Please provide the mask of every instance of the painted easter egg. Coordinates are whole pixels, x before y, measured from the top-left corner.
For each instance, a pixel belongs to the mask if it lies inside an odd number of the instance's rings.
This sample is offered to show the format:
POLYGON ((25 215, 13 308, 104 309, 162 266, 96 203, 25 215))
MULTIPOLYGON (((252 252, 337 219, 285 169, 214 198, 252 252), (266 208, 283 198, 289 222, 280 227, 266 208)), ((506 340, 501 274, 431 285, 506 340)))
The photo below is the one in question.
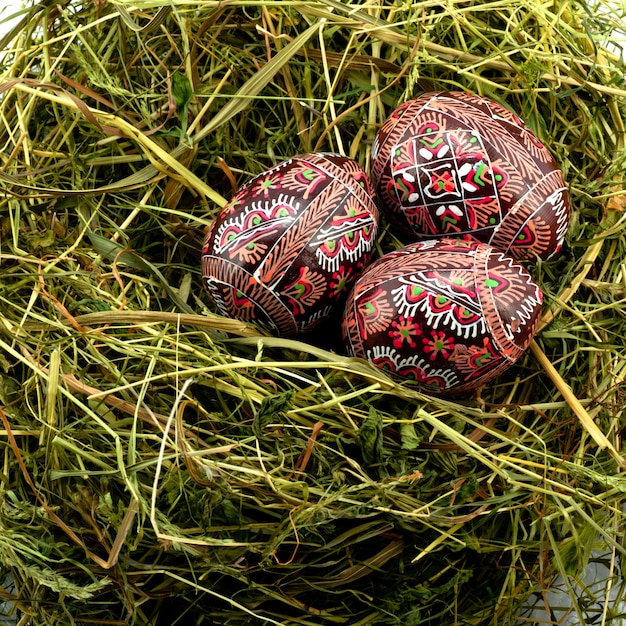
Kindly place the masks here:
POLYGON ((258 324, 273 333, 286 337, 308 332, 343 306, 347 292, 370 258, 377 232, 378 214, 368 177, 356 161, 340 155, 319 153, 298 156, 283 162, 257 176, 245 184, 215 220, 207 234, 202 252, 202 269, 205 287, 222 315, 258 324))
POLYGON ((546 259, 561 248, 569 225, 570 207, 569 196, 562 173, 548 150, 518 116, 502 106, 486 98, 462 92, 432 92, 402 104, 385 121, 376 136, 372 157, 372 182, 380 201, 380 206, 394 225, 409 234, 412 240, 444 236, 462 237, 469 235, 498 249, 516 259, 546 259))
POLYGON ((387 254, 372 263, 356 282, 348 297, 342 324, 343 337, 350 354, 367 360, 394 376, 417 385, 423 390, 434 394, 471 391, 503 372, 523 354, 534 336, 541 309, 542 294, 528 272, 510 257, 486 244, 473 240, 443 238, 415 243, 387 254))

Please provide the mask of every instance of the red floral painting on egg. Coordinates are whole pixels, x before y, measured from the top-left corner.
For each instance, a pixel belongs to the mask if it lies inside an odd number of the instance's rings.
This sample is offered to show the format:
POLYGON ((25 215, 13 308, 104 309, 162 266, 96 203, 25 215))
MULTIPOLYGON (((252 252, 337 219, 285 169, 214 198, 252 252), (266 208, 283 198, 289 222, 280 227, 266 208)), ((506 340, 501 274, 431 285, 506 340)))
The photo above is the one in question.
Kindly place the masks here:
POLYGON ((503 371, 518 359, 527 348, 535 332, 542 301, 541 293, 529 274, 509 257, 483 243, 442 239, 426 242, 421 246, 411 246, 389 253, 373 263, 357 281, 347 303, 343 326, 344 339, 351 353, 366 359, 390 374, 417 382, 420 387, 435 393, 471 390, 503 371))
POLYGON ((373 248, 376 228, 371 215, 356 198, 348 194, 342 206, 342 210, 337 212, 319 231, 313 241, 317 262, 326 270, 335 272, 344 261, 367 263, 373 248))
POLYGON ((290 284, 282 286, 281 292, 291 306, 294 315, 301 315, 319 299, 319 293, 325 290, 327 283, 326 279, 323 274, 315 271, 306 266, 301 266, 298 271, 298 278, 290 284))
POLYGON ((388 182, 389 191, 395 195, 408 222, 414 229, 426 234, 461 234, 480 229, 492 229, 503 219, 498 192, 509 181, 506 172, 493 163, 479 136, 473 131, 460 130, 444 132, 433 122, 420 129, 416 136, 399 145, 391 156, 391 169, 393 176, 388 182))
POLYGON ((404 358, 395 350, 378 346, 367 355, 371 362, 385 372, 408 381, 413 381, 423 388, 436 393, 441 393, 457 384, 458 380, 450 368, 435 368, 419 355, 414 355, 404 358))

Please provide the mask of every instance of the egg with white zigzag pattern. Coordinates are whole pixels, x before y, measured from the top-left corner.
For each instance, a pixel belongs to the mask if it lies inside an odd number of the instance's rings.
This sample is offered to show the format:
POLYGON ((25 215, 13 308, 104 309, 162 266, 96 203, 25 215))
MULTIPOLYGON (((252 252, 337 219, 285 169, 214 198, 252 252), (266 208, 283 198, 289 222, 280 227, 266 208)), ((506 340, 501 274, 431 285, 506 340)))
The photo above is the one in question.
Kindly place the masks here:
POLYGON ((372 263, 357 280, 348 297, 342 324, 343 337, 350 355, 366 359, 392 376, 432 394, 460 393, 474 390, 503 372, 516 362, 528 347, 535 334, 541 310, 542 294, 528 272, 510 257, 486 244, 473 240, 441 238, 409 245, 387 254, 372 263))
POLYGON ((341 310, 349 288, 370 259, 377 233, 378 212, 369 180, 361 166, 353 159, 335 154, 317 153, 293 157, 260 174, 245 184, 214 221, 206 236, 202 254, 202 269, 205 287, 219 312, 227 316, 256 324, 275 334, 288 337, 311 331, 322 322, 341 310))

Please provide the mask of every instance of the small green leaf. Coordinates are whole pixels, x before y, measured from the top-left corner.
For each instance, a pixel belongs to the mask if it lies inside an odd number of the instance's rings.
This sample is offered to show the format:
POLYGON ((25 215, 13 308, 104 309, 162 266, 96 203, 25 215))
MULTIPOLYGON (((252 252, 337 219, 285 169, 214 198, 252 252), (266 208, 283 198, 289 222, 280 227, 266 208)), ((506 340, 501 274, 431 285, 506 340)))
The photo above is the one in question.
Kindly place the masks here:
POLYGON ((381 462, 383 456, 382 417, 380 413, 374 409, 370 407, 369 415, 363 422, 359 430, 359 441, 361 448, 363 459, 366 465, 373 465, 381 462))
POLYGON ((179 72, 175 72, 172 77, 172 95, 176 104, 176 108, 180 122, 180 138, 182 142, 187 135, 188 117, 188 106, 193 95, 192 86, 186 75, 179 72))
POLYGON ((276 420, 277 414, 291 407, 293 398, 294 392, 292 390, 271 396, 266 396, 263 400, 254 418, 252 428, 256 437, 261 437, 266 426, 270 423, 276 420))
POLYGON ((413 450, 417 448, 420 444, 422 439, 417 434, 413 423, 404 423, 400 425, 401 445, 402 449, 407 450, 413 450))
POLYGON ((184 73, 177 72, 172 75, 172 95, 176 104, 177 109, 180 115, 186 115, 187 108, 192 98, 193 94, 192 86, 188 78, 184 73))

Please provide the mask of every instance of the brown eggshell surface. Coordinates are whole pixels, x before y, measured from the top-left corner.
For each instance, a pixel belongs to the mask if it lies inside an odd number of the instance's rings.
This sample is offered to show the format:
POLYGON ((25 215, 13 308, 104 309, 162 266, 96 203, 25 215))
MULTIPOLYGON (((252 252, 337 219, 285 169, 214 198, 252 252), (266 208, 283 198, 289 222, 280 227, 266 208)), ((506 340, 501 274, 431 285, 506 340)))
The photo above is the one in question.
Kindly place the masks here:
POLYGON ((205 286, 221 314, 259 325, 280 336, 294 336, 311 330, 343 305, 347 291, 370 258, 377 232, 378 214, 369 180, 357 162, 344 156, 319 153, 294 157, 259 175, 244 185, 216 219, 207 234, 202 252, 202 269, 205 286))
POLYGON ((396 377, 416 384, 425 391, 435 394, 471 391, 503 372, 523 354, 533 338, 541 310, 542 294, 527 271, 509 257, 486 244, 475 241, 444 238, 416 243, 387 254, 371 264, 357 281, 348 297, 342 325, 343 338, 350 354, 367 360, 396 377))
POLYGON ((504 107, 486 98, 462 92, 431 92, 402 104, 387 119, 377 134, 372 154, 372 182, 380 200, 380 208, 387 213, 393 225, 409 234, 411 240, 444 236, 462 237, 469 235, 491 245, 517 259, 546 259, 561 248, 569 225, 570 207, 569 196, 563 176, 551 154, 519 117, 504 107))

